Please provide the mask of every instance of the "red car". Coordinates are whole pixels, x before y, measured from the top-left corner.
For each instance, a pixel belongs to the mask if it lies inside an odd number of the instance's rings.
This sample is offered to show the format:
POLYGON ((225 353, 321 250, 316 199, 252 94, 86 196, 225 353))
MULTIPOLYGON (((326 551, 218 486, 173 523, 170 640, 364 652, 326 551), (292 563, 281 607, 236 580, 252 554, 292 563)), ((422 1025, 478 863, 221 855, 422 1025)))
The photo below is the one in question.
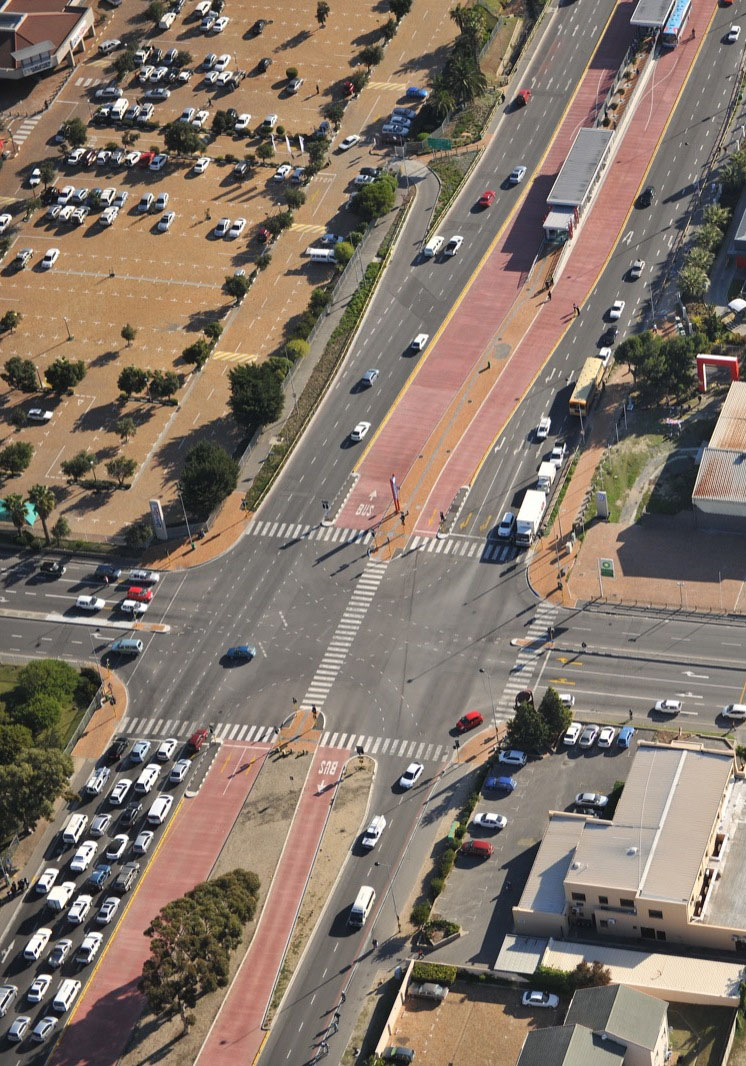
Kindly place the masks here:
POLYGON ((130 587, 127 594, 128 599, 150 604, 153 598, 153 590, 140 587, 130 587))
POLYGON ((478 202, 478 207, 483 208, 489 208, 495 200, 496 194, 493 190, 488 190, 483 193, 478 202))
POLYGON ((463 733, 471 730, 482 724, 484 720, 482 714, 476 711, 471 711, 460 718, 456 724, 456 732, 463 733))
POLYGON ((266 244, 271 242, 272 236, 269 230, 265 226, 260 226, 257 232, 257 240, 261 243, 266 244))
POLYGON ((515 101, 515 106, 518 107, 526 106, 530 101, 532 97, 530 90, 523 89, 518 92, 515 101))
POLYGON ((351 81, 345 80, 342 85, 343 90, 346 97, 353 97, 355 94, 355 89, 354 85, 351 81))
POLYGON ((189 739, 187 746, 190 751, 196 753, 204 746, 208 738, 208 728, 203 728, 196 731, 189 739))
POLYGON ((152 151, 146 151, 141 154, 138 162, 138 166, 143 169, 148 169, 153 159, 155 158, 156 152, 152 151))

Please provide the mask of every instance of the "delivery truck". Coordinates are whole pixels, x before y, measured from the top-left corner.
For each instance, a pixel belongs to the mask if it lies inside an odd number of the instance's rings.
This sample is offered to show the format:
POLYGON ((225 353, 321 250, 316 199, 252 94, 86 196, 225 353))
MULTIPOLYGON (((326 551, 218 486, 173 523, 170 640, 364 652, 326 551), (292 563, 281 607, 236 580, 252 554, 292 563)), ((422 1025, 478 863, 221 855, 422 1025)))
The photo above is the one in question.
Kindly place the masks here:
POLYGON ((546 508, 547 498, 545 492, 537 489, 530 489, 526 492, 516 520, 516 525, 515 544, 522 547, 530 547, 537 534, 546 508))
POLYGON ((537 488, 545 492, 549 491, 555 479, 557 472, 557 468, 553 462, 549 461, 543 461, 539 468, 537 480, 537 488))

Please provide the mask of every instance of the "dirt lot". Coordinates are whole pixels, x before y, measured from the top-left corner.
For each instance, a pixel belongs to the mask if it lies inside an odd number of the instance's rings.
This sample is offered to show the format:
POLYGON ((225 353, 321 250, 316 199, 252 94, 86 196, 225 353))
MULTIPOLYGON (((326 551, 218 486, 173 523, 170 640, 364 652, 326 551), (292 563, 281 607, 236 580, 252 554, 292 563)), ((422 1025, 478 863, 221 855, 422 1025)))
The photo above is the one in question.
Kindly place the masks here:
MULTIPOLYGON (((271 180, 278 163, 303 164, 297 143, 291 157, 283 135, 275 136, 276 157, 240 184, 231 178, 231 165, 216 160, 229 152, 240 158, 257 147, 257 138, 219 136, 205 150, 215 160, 204 175, 189 174, 187 165, 173 161, 159 174, 134 168, 113 170, 61 168, 56 185, 126 189, 130 198, 112 228, 102 229, 93 215, 80 227, 50 223, 37 214, 26 224, 23 201, 31 195, 27 180, 32 168, 58 152, 52 138, 62 122, 75 116, 88 122, 94 111, 93 93, 112 78, 111 62, 97 57, 95 41, 54 103, 45 111, 0 176, 0 201, 12 204, 14 243, 3 264, 0 310, 19 309, 24 319, 16 333, 0 337, 0 363, 15 354, 32 358, 41 373, 58 355, 84 360, 89 372, 73 396, 51 404, 56 414, 49 428, 22 430, 20 438, 34 443, 37 454, 24 477, 7 482, 6 491, 22 491, 41 480, 60 490, 61 508, 75 533, 109 538, 146 512, 149 497, 173 504, 173 483, 187 449, 204 436, 216 438, 233 451, 241 443, 226 413, 227 372, 234 363, 257 359, 278 348, 287 319, 305 307, 311 289, 329 277, 329 267, 309 264, 302 254, 329 227, 346 234, 355 222, 342 206, 361 164, 384 161, 376 145, 376 124, 401 97, 408 84, 424 84, 457 31, 444 0, 438 0, 424 30, 415 5, 375 72, 376 79, 349 107, 337 139, 360 130, 363 144, 346 155, 333 154, 331 165, 311 182, 293 228, 272 246, 272 261, 239 309, 222 291, 224 276, 251 266, 262 249, 255 239, 258 226, 284 202, 284 186, 271 180), (136 460, 139 468, 130 491, 91 495, 65 485, 59 463, 85 447, 103 462, 121 453, 136 460), (178 408, 137 401, 118 405, 116 380, 123 365, 179 372, 178 408), (225 331, 206 369, 196 376, 180 353, 212 319, 220 319, 225 331), (168 233, 154 232, 159 215, 137 214, 136 203, 145 191, 166 192, 176 217, 168 233), (209 235, 218 217, 247 218, 247 228, 237 241, 216 240, 209 235), (113 432, 114 421, 129 414, 139 423, 135 438, 124 446, 113 432), (16 251, 24 246, 33 249, 33 262, 18 274, 7 269, 16 251), (61 255, 52 272, 38 271, 38 262, 49 247, 59 247, 61 255), (139 330, 133 346, 127 350, 119 332, 127 321, 139 330)), ((311 8, 249 13, 233 0, 225 6, 230 25, 219 35, 200 34, 190 4, 166 33, 153 33, 145 16, 146 0, 138 0, 97 24, 97 41, 112 37, 190 51, 194 70, 209 51, 232 56, 229 69, 249 72, 234 92, 214 91, 199 72, 155 108, 159 124, 177 118, 187 106, 214 111, 229 106, 252 115, 252 128, 273 112, 289 134, 310 133, 319 123, 324 105, 337 98, 360 49, 375 39, 384 15, 379 7, 338 0, 324 29, 317 25, 311 8), (285 70, 292 65, 306 81, 296 95, 287 94, 285 70), (255 17, 276 15, 257 38, 247 32, 255 17), (273 61, 268 73, 258 73, 257 63, 265 56, 273 61)), ((120 144, 126 127, 89 126, 91 147, 120 144)), ((38 399, 5 392, 0 399, 5 418, 18 402, 38 406, 38 399)), ((144 90, 128 75, 122 87, 129 102, 142 102, 144 90)), ((136 148, 158 147, 160 135, 142 130, 136 148)), ((38 84, 32 91, 36 103, 44 90, 38 84)))
POLYGON ((503 987, 457 982, 442 1005, 434 1006, 428 1002, 408 998, 390 1042, 415 1048, 417 1062, 427 1066, 451 1066, 456 1063, 468 1063, 472 1066, 491 1066, 495 1063, 515 1063, 527 1034, 532 1029, 561 1024, 565 1009, 565 1004, 556 1010, 529 1010, 521 1005, 521 991, 503 987))

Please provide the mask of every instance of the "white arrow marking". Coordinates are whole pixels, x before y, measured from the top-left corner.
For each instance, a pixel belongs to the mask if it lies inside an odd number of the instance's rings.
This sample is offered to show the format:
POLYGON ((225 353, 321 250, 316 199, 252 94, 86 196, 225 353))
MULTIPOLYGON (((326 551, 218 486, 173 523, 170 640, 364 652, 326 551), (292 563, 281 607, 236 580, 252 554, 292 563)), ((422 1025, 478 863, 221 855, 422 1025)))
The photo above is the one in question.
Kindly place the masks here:
POLYGON ((622 243, 630 245, 633 235, 634 231, 630 230, 625 236, 622 240, 621 244, 622 243))
POLYGON ((684 675, 690 678, 701 679, 709 679, 709 675, 701 675, 697 674, 692 671, 684 671, 684 675))
POLYGON ((369 495, 369 500, 373 500, 377 498, 377 492, 378 491, 374 490, 369 495))

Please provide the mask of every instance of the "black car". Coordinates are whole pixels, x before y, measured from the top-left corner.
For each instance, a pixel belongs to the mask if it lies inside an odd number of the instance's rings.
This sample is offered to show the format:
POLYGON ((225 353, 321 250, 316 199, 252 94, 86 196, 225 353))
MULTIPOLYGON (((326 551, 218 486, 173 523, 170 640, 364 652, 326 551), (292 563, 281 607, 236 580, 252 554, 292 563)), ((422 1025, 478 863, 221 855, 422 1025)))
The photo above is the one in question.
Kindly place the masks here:
POLYGON ((157 48, 154 48, 149 61, 153 65, 159 64, 163 55, 163 49, 155 47, 157 48))
POLYGON ((109 764, 117 762, 123 758, 128 748, 128 740, 122 736, 114 739, 107 751, 105 757, 105 762, 109 764))
POLYGON ((49 186, 41 193, 41 200, 42 204, 47 205, 54 203, 56 203, 60 193, 60 189, 54 186, 49 186))
POLYGON ((121 819, 121 825, 124 827, 131 827, 135 822, 139 816, 142 810, 142 803, 134 801, 128 804, 124 810, 121 819))
POLYGON ((361 168, 360 174, 376 178, 382 173, 382 167, 366 167, 361 168))
POLYGON ((110 564, 100 564, 96 569, 94 573, 94 577, 103 580, 107 578, 110 580, 117 580, 121 577, 122 571, 110 564))
POLYGON ((55 561, 43 561, 40 567, 40 572, 45 575, 56 578, 62 576, 66 572, 66 568, 62 563, 55 561))
POLYGON ((140 868, 140 864, 136 862, 127 862, 122 867, 112 886, 112 890, 117 893, 124 893, 129 891, 138 875, 140 868))
POLYGON ((228 108, 226 113, 228 120, 234 123, 238 120, 238 111, 234 108, 228 108))
POLYGON ((638 202, 641 207, 650 207, 654 201, 656 192, 654 185, 648 185, 640 195, 638 202))
POLYGON ((600 341, 601 347, 611 347, 615 342, 619 332, 618 326, 610 325, 601 337, 600 341))
POLYGON ((252 36, 260 36, 267 24, 267 20, 259 19, 258 18, 252 26, 249 31, 252 36))
POLYGON ((235 178, 239 179, 245 176, 249 171, 250 167, 248 162, 238 162, 234 167, 232 172, 235 178))
POLYGON ((266 57, 259 62, 258 67, 259 72, 266 72, 274 61, 270 58, 266 57))

